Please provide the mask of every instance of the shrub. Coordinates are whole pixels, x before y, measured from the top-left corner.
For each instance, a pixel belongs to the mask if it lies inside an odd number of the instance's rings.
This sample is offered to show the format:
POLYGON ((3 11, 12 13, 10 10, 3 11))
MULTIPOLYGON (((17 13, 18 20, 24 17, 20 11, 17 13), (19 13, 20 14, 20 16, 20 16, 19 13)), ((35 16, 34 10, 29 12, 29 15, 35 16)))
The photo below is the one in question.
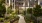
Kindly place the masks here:
POLYGON ((10 23, 10 21, 4 21, 4 23, 10 23))
POLYGON ((4 20, 4 18, 0 18, 0 22, 3 22, 4 20))

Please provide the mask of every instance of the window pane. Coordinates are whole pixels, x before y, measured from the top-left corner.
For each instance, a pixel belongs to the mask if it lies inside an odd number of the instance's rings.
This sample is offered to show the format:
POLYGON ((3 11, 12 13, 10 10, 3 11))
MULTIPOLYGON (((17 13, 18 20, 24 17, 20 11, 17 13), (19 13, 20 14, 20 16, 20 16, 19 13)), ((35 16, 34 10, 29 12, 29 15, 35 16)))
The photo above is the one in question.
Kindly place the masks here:
POLYGON ((9 3, 9 0, 7 0, 7 3, 9 3))

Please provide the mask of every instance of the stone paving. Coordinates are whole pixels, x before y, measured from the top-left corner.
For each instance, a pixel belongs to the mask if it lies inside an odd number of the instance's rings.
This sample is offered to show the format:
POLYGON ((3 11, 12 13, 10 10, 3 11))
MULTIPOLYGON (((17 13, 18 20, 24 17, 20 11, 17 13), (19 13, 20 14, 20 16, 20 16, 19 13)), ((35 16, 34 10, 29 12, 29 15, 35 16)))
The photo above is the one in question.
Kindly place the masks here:
POLYGON ((21 15, 17 15, 20 17, 18 23, 26 23, 23 16, 21 15))

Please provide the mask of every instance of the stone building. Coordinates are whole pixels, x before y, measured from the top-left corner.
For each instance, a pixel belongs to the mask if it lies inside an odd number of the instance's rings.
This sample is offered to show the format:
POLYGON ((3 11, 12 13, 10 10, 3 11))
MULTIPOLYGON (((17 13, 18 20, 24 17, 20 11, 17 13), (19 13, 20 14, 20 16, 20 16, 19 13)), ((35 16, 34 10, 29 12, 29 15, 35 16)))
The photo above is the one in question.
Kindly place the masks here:
POLYGON ((8 6, 12 5, 12 9, 15 9, 17 5, 19 8, 25 9, 26 8, 32 8, 37 2, 39 6, 39 3, 41 5, 42 4, 42 0, 6 0, 6 5, 8 6))

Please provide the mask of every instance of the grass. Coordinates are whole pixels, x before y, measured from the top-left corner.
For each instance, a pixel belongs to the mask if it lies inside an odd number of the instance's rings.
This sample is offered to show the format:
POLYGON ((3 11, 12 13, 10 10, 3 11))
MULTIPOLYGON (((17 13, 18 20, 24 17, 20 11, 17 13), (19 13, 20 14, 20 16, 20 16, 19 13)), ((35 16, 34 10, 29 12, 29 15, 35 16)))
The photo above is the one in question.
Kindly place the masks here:
POLYGON ((4 23, 10 23, 10 21, 4 21, 4 23))

